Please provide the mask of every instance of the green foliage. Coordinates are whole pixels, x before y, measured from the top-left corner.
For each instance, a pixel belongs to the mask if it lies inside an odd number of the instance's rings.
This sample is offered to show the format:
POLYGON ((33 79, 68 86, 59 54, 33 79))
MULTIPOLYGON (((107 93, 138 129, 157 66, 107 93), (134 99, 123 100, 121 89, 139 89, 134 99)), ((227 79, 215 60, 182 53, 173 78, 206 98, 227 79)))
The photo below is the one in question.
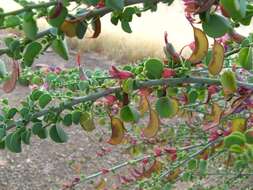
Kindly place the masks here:
MULTIPOLYGON (((249 25, 253 14, 253 3, 245 0, 194 1, 194 6, 185 3, 185 12, 190 23, 193 27, 194 48, 189 60, 177 52, 169 40, 169 33, 164 35, 165 45, 165 59, 147 58, 136 63, 122 66, 116 66, 104 71, 98 69, 88 70, 81 66, 71 69, 64 69, 57 66, 45 66, 41 69, 32 69, 33 62, 50 47, 64 60, 69 60, 70 55, 66 41, 67 37, 72 38, 85 39, 87 31, 93 30, 92 38, 98 37, 101 32, 101 17, 111 12, 111 21, 115 26, 120 22, 121 28, 128 33, 132 33, 131 24, 135 15, 139 17, 146 11, 156 11, 160 2, 169 6, 174 0, 163 0, 159 1, 147 0, 140 1, 143 6, 132 6, 137 2, 118 0, 107 0, 103 1, 93 0, 56 1, 33 3, 26 1, 16 1, 25 8, 12 12, 5 12, 0 8, 0 29, 14 28, 22 31, 21 37, 7 37, 3 39, 4 49, 0 49, 0 55, 5 54, 11 58, 9 74, 6 68, 7 61, 0 60, 0 79, 3 84, 2 91, 9 92, 15 88, 17 80, 23 85, 35 88, 28 97, 24 97, 17 107, 10 106, 7 99, 1 100, 0 125, 0 148, 16 153, 21 153, 22 146, 31 144, 33 136, 42 139, 50 138, 57 143, 66 143, 69 137, 63 128, 78 125, 87 133, 94 131, 97 136, 97 128, 110 129, 111 137, 107 142, 112 145, 122 144, 123 149, 134 159, 122 164, 131 167, 127 176, 119 176, 121 187, 132 185, 140 189, 151 190, 168 190, 174 188, 173 183, 179 180, 194 182, 192 189, 209 189, 200 184, 204 179, 213 173, 219 177, 219 172, 223 171, 221 188, 229 188, 223 181, 227 180, 230 171, 236 177, 239 171, 248 171, 252 168, 253 152, 253 135, 250 127, 252 102, 251 98, 253 86, 251 73, 252 67, 252 35, 245 37, 236 32, 236 28, 242 25, 249 25), (40 18, 44 19, 51 25, 47 30, 39 32, 36 20, 40 18), (207 36, 215 39, 221 50, 218 55, 207 36), (217 72, 208 73, 210 62, 217 72), (193 19, 200 18, 201 29, 193 19), (70 2, 76 5, 76 9, 70 10, 70 2), (242 119, 243 123, 234 121, 238 118, 242 119), (218 39, 226 35, 229 39, 218 39), (208 76, 214 73, 218 77, 208 76), (210 168, 219 169, 213 172, 210 168), (16 63, 21 63, 22 69, 16 63), (134 158, 139 154, 141 158, 134 158), (79 6, 84 3, 88 6, 79 6), (175 116, 174 120, 168 119, 175 116), (141 172, 138 168, 144 168, 141 172)), ((108 171, 118 172, 119 165, 108 171)), ((178 36, 184 35, 183 31, 178 31, 178 36)), ((105 140, 102 133, 99 140, 105 140)), ((79 54, 76 61, 79 65, 79 54)), ((105 168, 102 173, 107 172, 105 168)))

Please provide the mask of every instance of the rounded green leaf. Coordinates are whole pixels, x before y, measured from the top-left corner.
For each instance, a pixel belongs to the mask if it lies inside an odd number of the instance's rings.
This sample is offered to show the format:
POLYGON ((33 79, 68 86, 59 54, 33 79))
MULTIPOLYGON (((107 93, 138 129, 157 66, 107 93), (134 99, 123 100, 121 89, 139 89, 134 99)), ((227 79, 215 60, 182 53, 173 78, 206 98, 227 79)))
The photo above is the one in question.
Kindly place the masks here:
POLYGON ((52 43, 52 49, 61 57, 65 60, 68 60, 69 58, 69 53, 67 44, 65 38, 64 40, 60 39, 55 39, 52 43))
POLYGON ((134 88, 134 80, 130 78, 131 79, 124 80, 122 84, 122 88, 123 92, 127 93, 128 94, 132 92, 134 88))
POLYGON ((89 132, 94 130, 95 128, 94 120, 93 119, 92 115, 88 112, 83 112, 80 117, 80 124, 81 126, 84 130, 89 132))
POLYGON ((19 133, 20 132, 15 132, 10 134, 6 137, 5 142, 5 144, 8 149, 12 152, 16 153, 20 153, 22 151, 21 144, 21 137, 19 133))
POLYGON ((231 28, 231 26, 227 19, 225 17, 215 14, 211 15, 208 21, 209 22, 203 22, 202 25, 203 29, 208 36, 215 38, 221 37, 227 33, 231 28))
POLYGON ((54 142, 58 143, 62 143, 67 142, 68 138, 67 134, 64 131, 61 127, 54 125, 50 128, 49 133, 50 137, 54 142))
POLYGON ((87 25, 89 25, 85 22, 79 22, 76 27, 76 35, 79 39, 83 39, 84 36, 87 30, 87 25))
POLYGON ((226 70, 228 71, 223 72, 221 76, 221 82, 223 89, 225 95, 229 95, 235 93, 237 89, 237 84, 235 74, 230 70, 226 70))
POLYGON ((125 122, 137 122, 139 119, 139 115, 137 111, 133 108, 127 105, 123 107, 122 107, 120 111, 120 118, 125 122))
POLYGON ((35 89, 32 93, 30 97, 31 99, 31 100, 35 101, 39 99, 40 97, 40 96, 44 94, 43 91, 39 90, 40 89, 35 89))
POLYGON ((78 124, 80 123, 80 119, 82 112, 78 110, 76 110, 72 112, 72 119, 73 123, 78 124))
POLYGON ((21 133, 21 139, 23 143, 29 145, 30 143, 30 139, 32 134, 31 130, 27 130, 21 133))
POLYGON ((171 117, 175 116, 178 110, 178 102, 175 100, 171 99, 167 97, 162 97, 158 99, 155 106, 156 106, 156 110, 160 116, 160 117, 165 118, 171 117))
MULTIPOLYGON (((52 26, 58 28, 62 25, 64 21, 68 14, 68 11, 66 7, 62 7, 60 14, 59 14, 56 18, 48 19, 48 23, 52 26)), ((49 11, 48 18, 54 14, 57 8, 56 6, 52 8, 49 11)))
POLYGON ((146 74, 149 79, 157 79, 161 78, 163 70, 164 67, 162 62, 158 59, 152 58, 153 59, 148 59, 145 63, 145 68, 146 74))
POLYGON ((46 139, 48 136, 48 132, 46 128, 43 127, 38 131, 37 136, 41 139, 46 139))
POLYGON ((23 59, 25 66, 26 66, 30 67, 32 64, 34 60, 40 53, 42 49, 42 45, 38 42, 34 41, 27 45, 23 53, 23 59))
POLYGON ((26 37, 31 40, 35 40, 38 30, 38 28, 35 20, 33 18, 29 20, 24 20, 23 23, 23 30, 25 34, 26 37))
POLYGON ((245 47, 241 49, 239 53, 239 57, 238 59, 239 63, 244 69, 248 70, 252 70, 253 64, 252 55, 253 57, 252 52, 252 48, 250 47, 245 47))
POLYGON ((68 114, 64 116, 63 121, 62 121, 65 126, 69 126, 72 125, 72 114, 68 114))
POLYGON ((52 97, 48 94, 44 94, 40 96, 39 99, 39 104, 41 108, 47 107, 45 106, 50 103, 52 99, 52 97))
POLYGON ((245 17, 246 15, 246 0, 221 0, 220 3, 228 14, 229 14, 230 17, 237 21, 245 17))

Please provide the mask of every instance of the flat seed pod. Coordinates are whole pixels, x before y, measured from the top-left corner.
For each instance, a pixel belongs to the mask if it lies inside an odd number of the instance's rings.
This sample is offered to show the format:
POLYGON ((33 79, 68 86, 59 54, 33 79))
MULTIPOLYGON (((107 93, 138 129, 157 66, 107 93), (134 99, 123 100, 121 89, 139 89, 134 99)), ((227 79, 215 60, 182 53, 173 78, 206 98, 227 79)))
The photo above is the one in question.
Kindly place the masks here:
POLYGON ((112 145, 116 145, 120 144, 123 141, 125 130, 123 122, 119 119, 120 118, 114 117, 112 115, 111 120, 111 126, 112 132, 110 140, 107 142, 112 145))
POLYGON ((192 54, 188 60, 189 61, 195 64, 200 62, 206 55, 208 51, 208 45, 209 47, 208 40, 205 33, 201 30, 195 27, 193 27, 195 43, 195 48, 192 54))
POLYGON ((94 32, 91 38, 96 38, 100 35, 101 31, 101 24, 100 17, 96 17, 96 19, 95 17, 92 23, 93 23, 93 28, 94 32))
POLYGON ((155 160, 152 165, 149 169, 143 172, 142 177, 149 178, 151 177, 153 173, 156 173, 157 174, 161 172, 162 168, 162 163, 160 161, 156 160, 155 160))
POLYGON ((221 71, 223 67, 224 57, 224 55, 225 51, 223 46, 215 40, 212 51, 212 57, 210 63, 208 65, 208 70, 211 75, 218 75, 221 71))
POLYGON ((12 70, 12 74, 11 75, 9 80, 8 78, 7 82, 6 80, 3 86, 3 91, 7 93, 9 93, 13 91, 15 89, 17 80, 18 80, 19 74, 19 65, 18 63, 14 61, 13 64, 12 70))
POLYGON ((160 122, 159 117, 157 113, 154 109, 153 110, 149 104, 149 114, 150 116, 148 125, 143 131, 143 135, 147 138, 151 138, 156 136, 160 128, 160 122))
POLYGON ((141 115, 142 117, 149 109, 149 104, 147 96, 141 96, 140 98, 139 107, 140 108, 138 108, 141 115))

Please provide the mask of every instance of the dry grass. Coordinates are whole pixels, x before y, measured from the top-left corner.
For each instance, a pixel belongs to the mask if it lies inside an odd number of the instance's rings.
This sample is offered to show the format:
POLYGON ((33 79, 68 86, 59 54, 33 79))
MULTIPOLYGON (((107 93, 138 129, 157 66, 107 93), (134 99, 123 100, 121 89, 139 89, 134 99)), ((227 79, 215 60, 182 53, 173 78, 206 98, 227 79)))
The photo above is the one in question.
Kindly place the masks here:
POLYGON ((127 38, 119 34, 112 35, 111 33, 107 33, 102 35, 97 39, 83 39, 85 40, 69 39, 68 42, 71 49, 77 49, 81 52, 89 52, 94 51, 106 56, 109 58, 114 60, 120 63, 130 63, 135 62, 146 57, 163 57, 162 47, 158 44, 160 43, 155 43, 146 39, 141 39, 137 40, 133 38, 127 38))
MULTIPOLYGON (((163 39, 163 35, 164 31, 168 31, 169 35, 169 41, 175 45, 176 50, 180 50, 185 45, 193 41, 193 33, 192 28, 185 18, 183 11, 183 4, 179 1, 175 1, 172 6, 168 7, 164 5, 159 5, 157 12, 149 13, 151 12, 145 12, 142 17, 138 18, 134 17, 132 25, 133 34, 127 34, 118 26, 116 27, 110 23, 110 16, 108 15, 102 18, 102 32, 98 39, 91 39, 87 38, 83 40, 71 39, 68 40, 71 48, 83 52, 87 52, 94 51, 109 57, 111 59, 113 59, 120 63, 125 63, 134 62, 145 57, 163 57, 163 51, 162 49, 164 44, 163 39)), ((18 7, 12 0, 7 0, 11 2, 2 6, 9 11, 18 7)), ((251 31, 251 27, 243 27, 238 31, 243 34, 247 34, 251 31)), ((49 27, 45 20, 40 20, 39 23, 41 30, 49 27)))

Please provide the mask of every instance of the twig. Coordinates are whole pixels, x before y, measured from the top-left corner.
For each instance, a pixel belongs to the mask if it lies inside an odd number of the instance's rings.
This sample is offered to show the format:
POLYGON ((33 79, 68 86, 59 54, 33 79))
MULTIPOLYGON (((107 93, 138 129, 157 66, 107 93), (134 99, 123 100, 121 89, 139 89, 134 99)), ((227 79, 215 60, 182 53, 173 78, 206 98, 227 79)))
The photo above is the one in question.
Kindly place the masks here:
POLYGON ((177 164, 178 165, 173 166, 173 168, 166 171, 162 174, 161 173, 160 178, 162 178, 166 176, 172 171, 177 168, 187 163, 191 160, 195 158, 195 157, 203 152, 214 144, 219 140, 221 139, 217 139, 214 141, 209 142, 205 147, 204 147, 200 150, 196 152, 191 155, 185 160, 182 161, 177 164))
MULTIPOLYGON (((139 162, 143 161, 145 159, 150 159, 156 157, 153 155, 145 155, 147 156, 142 156, 133 160, 126 161, 122 163, 112 167, 108 169, 105 169, 109 172, 113 172, 128 165, 132 165, 139 162)), ((103 171, 100 171, 85 177, 84 179, 80 181, 80 183, 88 181, 99 176, 104 174, 103 171)), ((186 151, 202 146, 204 146, 204 144, 196 144, 198 145, 194 145, 178 148, 177 151, 186 151)), ((167 153, 162 153, 160 156, 160 157, 166 154, 167 153)))

